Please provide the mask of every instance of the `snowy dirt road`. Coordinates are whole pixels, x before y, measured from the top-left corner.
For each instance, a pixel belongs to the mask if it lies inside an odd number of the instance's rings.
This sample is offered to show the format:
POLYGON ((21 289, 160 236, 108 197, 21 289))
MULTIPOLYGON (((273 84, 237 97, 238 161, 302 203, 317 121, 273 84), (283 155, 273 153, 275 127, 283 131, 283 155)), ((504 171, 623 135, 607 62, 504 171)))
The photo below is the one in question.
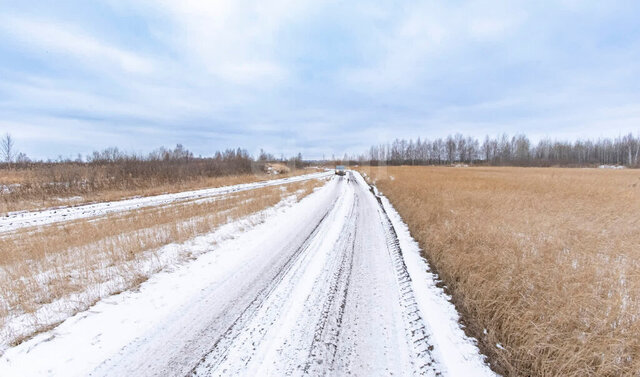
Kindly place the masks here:
POLYGON ((64 375, 119 376, 281 376, 285 375, 428 376, 493 376, 472 340, 465 336, 459 325, 456 312, 434 280, 405 226, 386 199, 375 196, 358 173, 349 172, 346 177, 336 177, 312 195, 184 266, 154 276, 135 292, 127 292, 101 301, 90 310, 69 319, 55 329, 9 350, 0 359, 0 376, 64 375))
POLYGON ((310 174, 221 187, 187 191, 175 193, 125 199, 117 201, 96 203, 74 206, 48 209, 37 211, 26 211, 12 212, 0 217, 0 234, 28 227, 40 226, 74 220, 99 217, 114 213, 124 212, 152 206, 158 206, 173 205, 190 201, 196 201, 210 200, 224 195, 266 187, 288 184, 312 179, 316 179, 329 176, 332 172, 320 172, 310 174))

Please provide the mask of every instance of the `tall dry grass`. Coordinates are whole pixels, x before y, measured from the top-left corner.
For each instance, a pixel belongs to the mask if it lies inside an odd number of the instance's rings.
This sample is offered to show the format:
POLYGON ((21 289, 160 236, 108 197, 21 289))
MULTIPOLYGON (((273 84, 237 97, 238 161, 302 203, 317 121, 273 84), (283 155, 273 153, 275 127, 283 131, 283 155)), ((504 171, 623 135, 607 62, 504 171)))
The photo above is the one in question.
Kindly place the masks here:
POLYGON ((364 170, 390 200, 408 224, 412 234, 420 243, 428 259, 448 288, 470 334, 477 338, 483 352, 489 356, 495 370, 509 376, 639 376, 640 369, 640 171, 606 171, 593 169, 387 167, 364 170))
POLYGON ((179 249, 179 254, 171 257, 158 254, 159 249, 165 245, 184 242, 197 236, 209 233, 230 221, 245 217, 277 204, 285 198, 299 200, 323 183, 319 179, 241 192, 211 200, 197 200, 166 206, 146 208, 90 220, 79 220, 62 224, 22 230, 0 237, 0 339, 0 354, 4 346, 20 342, 38 331, 48 328, 67 316, 87 308, 102 297, 136 286, 159 270, 181 260, 195 257, 188 248, 179 249), (27 324, 25 328, 15 327, 16 318, 27 324))
POLYGON ((281 164, 265 164, 274 168, 266 173, 261 169, 249 174, 231 174, 219 176, 190 175, 182 177, 178 176, 171 179, 151 174, 142 176, 112 176, 111 170, 106 167, 98 165, 78 165, 69 163, 67 164, 40 164, 30 168, 18 169, 0 168, 0 214, 14 211, 43 209, 52 207, 118 200, 138 196, 146 196, 247 183, 311 173, 316 170, 302 169, 293 169, 281 164), (273 171, 280 174, 266 174, 273 171))

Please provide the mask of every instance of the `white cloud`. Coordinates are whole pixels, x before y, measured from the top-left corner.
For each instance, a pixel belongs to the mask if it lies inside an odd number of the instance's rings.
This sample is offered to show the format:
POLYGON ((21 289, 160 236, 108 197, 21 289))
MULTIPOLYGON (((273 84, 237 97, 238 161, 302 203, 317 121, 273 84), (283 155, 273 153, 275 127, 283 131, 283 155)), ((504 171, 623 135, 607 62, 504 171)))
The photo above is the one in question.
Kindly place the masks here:
POLYGON ((378 30, 374 35, 379 41, 378 47, 383 52, 367 66, 349 70, 342 73, 345 79, 361 90, 383 92, 392 89, 404 89, 414 86, 417 79, 442 75, 446 70, 446 66, 433 66, 446 56, 461 52, 478 42, 508 40, 510 33, 517 29, 526 19, 526 13, 522 10, 506 5, 489 4, 485 1, 460 3, 414 2, 392 15, 394 20, 391 30, 378 30))
POLYGON ((159 1, 154 0, 147 3, 148 8, 155 12, 160 12, 173 24, 160 38, 169 42, 185 62, 201 73, 208 73, 213 80, 217 79, 233 84, 267 86, 276 84, 289 78, 290 72, 278 55, 278 39, 280 30, 289 22, 303 16, 312 8, 310 1, 281 0, 268 2, 260 1, 239 1, 235 0, 201 1, 196 0, 178 1, 167 0, 159 1))
POLYGON ((88 69, 92 65, 103 68, 107 65, 110 69, 114 64, 125 72, 148 74, 153 72, 154 66, 152 60, 95 38, 88 35, 73 25, 29 18, 6 15, 0 18, 0 29, 25 43, 29 46, 48 53, 68 55, 88 69))

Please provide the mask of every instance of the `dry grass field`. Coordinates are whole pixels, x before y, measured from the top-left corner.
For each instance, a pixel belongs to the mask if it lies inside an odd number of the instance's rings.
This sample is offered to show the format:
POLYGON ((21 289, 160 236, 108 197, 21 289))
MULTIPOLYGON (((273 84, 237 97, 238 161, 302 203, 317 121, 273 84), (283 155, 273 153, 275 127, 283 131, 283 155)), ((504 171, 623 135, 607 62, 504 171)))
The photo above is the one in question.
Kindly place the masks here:
POLYGON ((640 369, 640 170, 503 168, 381 167, 361 169, 390 200, 408 224, 412 234, 420 243, 431 265, 447 286, 453 301, 462 315, 467 332, 479 339, 481 350, 489 356, 495 370, 508 376, 639 376, 640 369))
POLYGON ((166 206, 145 208, 89 220, 85 219, 35 228, 26 228, 0 237, 0 341, 0 354, 3 345, 14 344, 33 334, 33 329, 42 330, 54 325, 61 319, 87 308, 101 298, 138 285, 152 274, 183 259, 195 257, 188 248, 177 250, 178 255, 160 255, 158 250, 165 245, 181 243, 210 232, 231 221, 256 213, 285 199, 299 200, 324 182, 317 180, 301 182, 240 192, 211 200, 197 200, 166 206))
POLYGON ((271 171, 279 174, 267 174, 260 172, 212 177, 198 176, 172 181, 145 177, 140 179, 129 179, 115 182, 109 179, 107 171, 98 167, 83 166, 70 168, 64 165, 59 166, 55 165, 18 170, 0 169, 0 215, 8 212, 26 210, 34 210, 52 207, 118 200, 138 196, 146 196, 239 184, 311 173, 310 169, 291 169, 282 164, 269 164, 274 166, 271 171))

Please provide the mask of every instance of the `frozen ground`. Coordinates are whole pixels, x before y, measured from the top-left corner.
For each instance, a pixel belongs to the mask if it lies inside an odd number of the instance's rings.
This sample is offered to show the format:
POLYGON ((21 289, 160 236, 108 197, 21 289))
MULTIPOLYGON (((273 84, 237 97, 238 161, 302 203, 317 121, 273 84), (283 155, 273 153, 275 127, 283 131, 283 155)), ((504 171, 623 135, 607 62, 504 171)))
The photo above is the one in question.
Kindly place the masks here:
POLYGON ((349 173, 346 177, 336 178, 300 202, 272 216, 264 222, 222 243, 189 264, 155 275, 134 292, 126 292, 101 301, 89 310, 69 319, 56 328, 7 351, 0 359, 0 376, 238 376, 327 375, 385 376, 392 375, 493 376, 472 340, 465 336, 458 323, 457 313, 433 278, 401 219, 384 197, 375 196, 358 173, 349 173))
POLYGON ((135 198, 111 202, 104 202, 70 207, 56 208, 39 211, 24 211, 8 213, 6 216, 0 217, 0 233, 7 232, 30 226, 38 226, 72 220, 102 216, 112 213, 127 211, 145 207, 167 205, 185 201, 211 198, 232 193, 271 186, 280 185, 328 176, 331 172, 316 173, 286 178, 263 181, 216 188, 188 191, 177 193, 135 198))

